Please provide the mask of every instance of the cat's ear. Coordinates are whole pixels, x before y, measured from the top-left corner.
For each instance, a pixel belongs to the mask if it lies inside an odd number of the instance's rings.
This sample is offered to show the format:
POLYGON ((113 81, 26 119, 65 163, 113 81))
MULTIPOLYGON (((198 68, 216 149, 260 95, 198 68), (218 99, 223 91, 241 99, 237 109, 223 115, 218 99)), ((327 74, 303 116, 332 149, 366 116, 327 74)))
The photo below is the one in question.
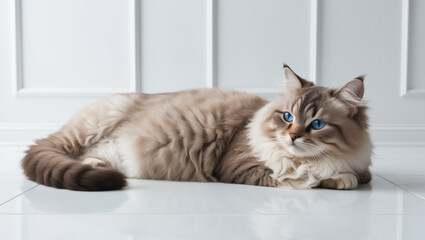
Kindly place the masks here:
POLYGON ((301 88, 306 87, 314 86, 314 84, 298 76, 288 65, 284 64, 283 66, 284 80, 285 87, 285 91, 290 91, 288 92, 300 90, 301 88))
POLYGON ((358 107, 360 104, 364 95, 364 83, 363 85, 364 76, 360 76, 348 82, 337 90, 334 94, 339 97, 339 98, 353 107, 358 107))
POLYGON ((285 90, 288 91, 294 91, 298 90, 302 88, 302 85, 296 74, 294 73, 290 67, 285 64, 284 65, 283 73, 284 75, 285 90))

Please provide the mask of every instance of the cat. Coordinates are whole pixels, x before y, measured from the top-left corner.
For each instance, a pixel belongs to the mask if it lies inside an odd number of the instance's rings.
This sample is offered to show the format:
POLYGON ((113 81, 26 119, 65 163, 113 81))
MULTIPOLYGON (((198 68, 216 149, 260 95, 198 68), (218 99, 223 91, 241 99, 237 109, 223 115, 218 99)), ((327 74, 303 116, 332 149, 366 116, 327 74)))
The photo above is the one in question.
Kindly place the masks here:
POLYGON ((233 90, 203 89, 156 94, 131 93, 114 95, 100 100, 82 109, 59 131, 43 139, 38 140, 27 151, 22 163, 25 175, 32 181, 52 187, 83 191, 99 191, 123 189, 126 185, 126 178, 233 183, 295 189, 307 189, 319 187, 335 189, 352 189, 371 180, 369 168, 371 164, 372 145, 368 131, 367 107, 362 100, 364 92, 363 76, 354 79, 337 89, 317 86, 299 76, 285 64, 283 70, 285 88, 275 101, 268 101, 256 95, 233 90))

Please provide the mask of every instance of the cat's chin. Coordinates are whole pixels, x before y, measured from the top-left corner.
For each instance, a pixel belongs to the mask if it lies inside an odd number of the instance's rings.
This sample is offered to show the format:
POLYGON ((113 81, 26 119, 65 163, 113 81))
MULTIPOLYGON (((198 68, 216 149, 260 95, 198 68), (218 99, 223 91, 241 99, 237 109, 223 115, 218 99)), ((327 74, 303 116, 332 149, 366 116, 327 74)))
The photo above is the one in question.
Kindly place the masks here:
POLYGON ((299 144, 295 144, 289 143, 291 144, 287 144, 286 148, 289 154, 293 157, 312 157, 312 156, 311 152, 310 152, 305 149, 299 144))

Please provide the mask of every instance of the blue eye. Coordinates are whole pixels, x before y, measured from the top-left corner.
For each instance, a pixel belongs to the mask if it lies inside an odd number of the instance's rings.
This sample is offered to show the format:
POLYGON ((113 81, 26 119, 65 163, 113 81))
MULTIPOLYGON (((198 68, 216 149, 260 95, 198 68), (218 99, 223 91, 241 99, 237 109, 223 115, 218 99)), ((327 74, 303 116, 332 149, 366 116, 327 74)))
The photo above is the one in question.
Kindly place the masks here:
POLYGON ((317 130, 322 128, 327 124, 324 121, 317 119, 315 120, 311 123, 312 128, 317 130))
POLYGON ((292 122, 293 121, 293 117, 289 112, 285 112, 283 115, 285 120, 288 122, 292 122))

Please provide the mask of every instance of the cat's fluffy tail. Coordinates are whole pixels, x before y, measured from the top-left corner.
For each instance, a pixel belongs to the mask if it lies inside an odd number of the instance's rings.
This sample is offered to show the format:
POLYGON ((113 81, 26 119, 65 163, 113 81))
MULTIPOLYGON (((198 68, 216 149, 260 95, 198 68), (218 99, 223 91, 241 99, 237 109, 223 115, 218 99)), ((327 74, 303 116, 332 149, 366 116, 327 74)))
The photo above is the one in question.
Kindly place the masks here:
MULTIPOLYGON (((67 148, 63 138, 58 138, 53 135, 46 139, 37 140, 35 145, 30 147, 26 155, 22 161, 22 165, 25 175, 31 180, 44 185, 59 188, 82 191, 96 191, 115 190, 123 188, 126 184, 125 175, 119 171, 115 169, 104 167, 94 167, 90 165, 81 163, 81 161, 74 159, 73 153, 67 148)), ((71 148, 76 149, 75 144, 71 148)))
POLYGON ((128 117, 135 107, 140 105, 144 95, 142 94, 118 94, 100 100, 80 110, 61 130, 45 139, 37 140, 35 145, 31 146, 22 162, 22 166, 26 175, 29 179, 48 186, 84 191, 93 191, 114 190, 123 188, 126 184, 125 175, 116 169, 101 167, 94 167, 87 164, 83 164, 80 158, 84 151, 94 145, 102 139, 109 135, 128 117))

